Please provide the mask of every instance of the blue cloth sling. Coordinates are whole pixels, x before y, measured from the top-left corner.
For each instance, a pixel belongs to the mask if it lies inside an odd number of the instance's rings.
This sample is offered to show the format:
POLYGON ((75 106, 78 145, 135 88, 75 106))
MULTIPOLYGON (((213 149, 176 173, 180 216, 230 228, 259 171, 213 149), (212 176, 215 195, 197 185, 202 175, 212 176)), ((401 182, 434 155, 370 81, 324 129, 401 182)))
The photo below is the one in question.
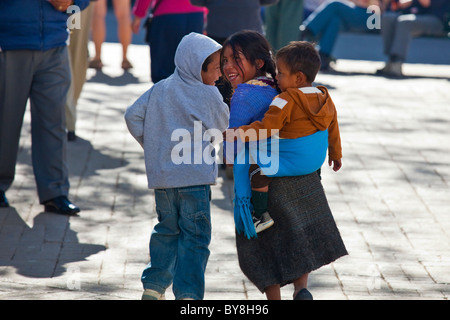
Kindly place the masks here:
POLYGON ((234 205, 234 218, 237 231, 240 234, 244 233, 249 239, 257 237, 252 218, 253 207, 251 201, 251 187, 249 177, 250 163, 256 163, 261 169, 262 173, 270 177, 297 176, 310 174, 318 170, 324 162, 326 157, 328 146, 328 130, 323 131, 319 131, 311 135, 294 139, 276 139, 272 138, 255 142, 248 142, 242 145, 242 142, 238 141, 241 145, 235 158, 233 167, 235 192, 234 205))

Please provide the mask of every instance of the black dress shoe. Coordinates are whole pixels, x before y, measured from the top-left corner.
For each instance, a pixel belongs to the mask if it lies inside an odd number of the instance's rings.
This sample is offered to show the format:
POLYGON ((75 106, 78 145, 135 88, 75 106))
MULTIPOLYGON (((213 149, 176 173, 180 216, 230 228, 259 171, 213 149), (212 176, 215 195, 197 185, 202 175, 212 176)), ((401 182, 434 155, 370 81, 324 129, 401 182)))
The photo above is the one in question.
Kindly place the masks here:
POLYGON ((47 212, 52 212, 60 214, 69 215, 74 215, 79 212, 80 212, 80 208, 75 205, 68 200, 66 196, 60 196, 58 197, 50 200, 44 203, 46 213, 47 212))
POLYGON ((5 208, 9 207, 9 203, 5 195, 5 192, 4 191, 0 191, 0 208, 5 208))

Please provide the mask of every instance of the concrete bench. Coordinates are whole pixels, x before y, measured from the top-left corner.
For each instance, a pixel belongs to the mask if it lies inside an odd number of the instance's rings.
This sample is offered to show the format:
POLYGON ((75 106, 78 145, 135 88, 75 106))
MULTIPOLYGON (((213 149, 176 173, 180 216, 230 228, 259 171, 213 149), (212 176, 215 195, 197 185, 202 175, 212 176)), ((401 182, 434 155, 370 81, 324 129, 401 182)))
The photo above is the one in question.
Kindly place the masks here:
MULTIPOLYGON (((387 57, 383 54, 383 42, 379 30, 374 31, 372 30, 368 32, 342 32, 339 36, 332 54, 337 59, 363 60, 378 61, 386 61, 387 57)), ((447 32, 446 36, 436 37, 418 37, 413 39, 409 48, 406 63, 435 64, 441 64, 450 65, 450 42, 447 32)))

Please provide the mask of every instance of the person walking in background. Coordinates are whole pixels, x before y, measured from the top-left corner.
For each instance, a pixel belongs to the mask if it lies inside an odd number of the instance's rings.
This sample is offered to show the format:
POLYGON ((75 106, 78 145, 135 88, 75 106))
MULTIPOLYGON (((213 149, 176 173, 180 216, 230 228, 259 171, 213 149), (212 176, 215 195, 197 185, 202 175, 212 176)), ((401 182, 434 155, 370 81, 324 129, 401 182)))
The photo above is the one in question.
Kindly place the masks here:
POLYGON ((439 36, 443 34, 446 14, 450 14, 450 0, 401 0, 395 2, 397 5, 397 10, 387 12, 382 15, 381 25, 382 23, 381 33, 383 40, 384 52, 388 57, 388 61, 384 67, 376 72, 377 74, 391 76, 402 76, 402 65, 406 58, 410 42, 412 37, 423 36, 439 36))
POLYGON ((380 5, 379 0, 341 0, 337 1, 329 1, 325 2, 314 11, 303 23, 300 27, 301 35, 300 40, 314 41, 319 38, 319 52, 321 59, 321 71, 333 70, 330 66, 330 62, 333 61, 332 54, 335 44, 339 34, 342 30, 361 31, 367 31, 367 20, 369 16, 367 13, 367 7, 374 4, 380 5))
POLYGON ((143 272, 141 280, 144 287, 143 300, 163 300, 165 291, 173 282, 173 291, 176 299, 203 299, 205 287, 204 273, 210 253, 208 247, 211 240, 211 225, 210 208, 211 192, 210 185, 215 184, 217 177, 217 165, 214 159, 205 159, 204 154, 210 154, 214 148, 211 142, 212 136, 200 143, 200 148, 191 148, 192 139, 200 129, 201 138, 207 136, 209 130, 218 130, 220 137, 227 127, 229 111, 214 83, 220 76, 220 50, 222 46, 207 36, 196 33, 191 33, 183 38, 178 47, 175 57, 176 68, 173 75, 155 84, 125 111, 125 119, 130 133, 144 149, 146 168, 149 188, 154 189, 158 221, 150 238, 150 262, 143 272), (174 132, 183 132, 180 137, 188 149, 183 149, 183 159, 189 158, 180 163, 172 157, 181 143, 172 139, 174 132))
POLYGON ((1 0, 0 5, 0 176, 0 207, 7 207, 9 204, 5 194, 14 181, 21 128, 28 98, 30 101, 32 146, 31 144, 32 162, 39 199, 46 211, 70 215, 75 214, 81 210, 68 200, 69 182, 66 160, 65 105, 70 83, 70 70, 67 46, 67 23, 68 15, 66 11, 71 4, 77 5, 83 11, 89 4, 89 0, 25 0, 21 1, 11 0, 1 0))
POLYGON ((188 0, 136 0, 133 10, 134 17, 132 23, 132 29, 134 33, 138 33, 141 24, 141 20, 145 18, 150 7, 154 18, 146 24, 147 32, 146 41, 150 44, 151 78, 153 83, 156 83, 172 74, 175 69, 174 59, 176 50, 179 43, 184 36, 192 32, 203 33, 204 25, 204 17, 205 9, 193 6, 188 0))
MULTIPOLYGON (((130 27, 131 23, 130 6, 130 0, 112 0, 115 14, 118 24, 118 37, 122 47, 122 63, 121 65, 124 70, 128 70, 133 67, 127 57, 128 46, 130 45, 132 37, 132 32, 130 27)), ((107 0, 97 0, 95 4, 92 22, 92 37, 95 47, 95 57, 90 61, 89 68, 100 69, 104 66, 101 59, 102 49, 102 45, 105 40, 106 34, 106 26, 105 19, 107 12, 107 0)))
POLYGON ((304 0, 280 0, 278 3, 267 7, 265 11, 266 37, 275 52, 292 41, 297 41, 299 38, 299 33, 298 26, 303 22, 303 10, 304 0))
POLYGON ((205 7, 208 9, 206 30, 207 35, 221 44, 225 41, 227 37, 241 30, 253 30, 263 34, 264 30, 263 23, 261 17, 261 6, 271 5, 276 3, 280 0, 190 0, 191 4, 196 6, 205 7))
POLYGON ((76 125, 76 109, 79 98, 86 79, 86 74, 88 66, 88 59, 89 55, 88 50, 88 45, 90 33, 93 10, 94 5, 93 2, 98 0, 89 0, 92 2, 85 10, 81 11, 80 20, 80 29, 75 28, 71 31, 70 36, 69 47, 68 45, 72 79, 70 88, 68 93, 66 107, 66 126, 68 131, 67 136, 69 141, 73 141, 77 138, 75 133, 76 125))

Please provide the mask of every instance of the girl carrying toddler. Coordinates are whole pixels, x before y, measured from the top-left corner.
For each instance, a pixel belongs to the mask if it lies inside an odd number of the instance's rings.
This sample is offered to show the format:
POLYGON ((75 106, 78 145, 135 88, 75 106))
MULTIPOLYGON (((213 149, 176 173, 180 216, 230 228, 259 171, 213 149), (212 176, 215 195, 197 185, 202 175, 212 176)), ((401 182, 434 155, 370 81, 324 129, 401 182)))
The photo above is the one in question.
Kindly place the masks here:
MULTIPOLYGON (((257 194, 253 191, 266 192, 267 198, 267 206, 273 226, 262 232, 255 238, 249 237, 236 220, 236 198, 235 202, 236 242, 240 267, 243 272, 258 289, 270 299, 281 299, 280 287, 290 283, 294 284, 294 300, 312 299, 312 295, 307 289, 307 281, 309 273, 347 254, 346 249, 338 231, 317 172, 308 174, 293 176, 273 177, 264 182, 265 176, 261 175, 261 185, 255 185, 252 178, 251 185, 252 190, 251 199, 256 212, 259 205, 263 207, 263 203, 258 203, 257 194), (257 188, 265 184, 265 188, 257 188)), ((222 73, 235 90, 231 100, 229 128, 235 128, 249 124, 255 121, 261 121, 273 100, 278 94, 275 78, 275 65, 271 55, 270 48, 265 38, 255 32, 243 31, 229 37, 223 45, 221 56, 222 73)), ((230 150, 226 150, 226 160, 235 155, 230 150)), ((226 149, 234 147, 234 144, 226 143, 226 149)), ((240 188, 235 178, 235 191, 240 188)))

